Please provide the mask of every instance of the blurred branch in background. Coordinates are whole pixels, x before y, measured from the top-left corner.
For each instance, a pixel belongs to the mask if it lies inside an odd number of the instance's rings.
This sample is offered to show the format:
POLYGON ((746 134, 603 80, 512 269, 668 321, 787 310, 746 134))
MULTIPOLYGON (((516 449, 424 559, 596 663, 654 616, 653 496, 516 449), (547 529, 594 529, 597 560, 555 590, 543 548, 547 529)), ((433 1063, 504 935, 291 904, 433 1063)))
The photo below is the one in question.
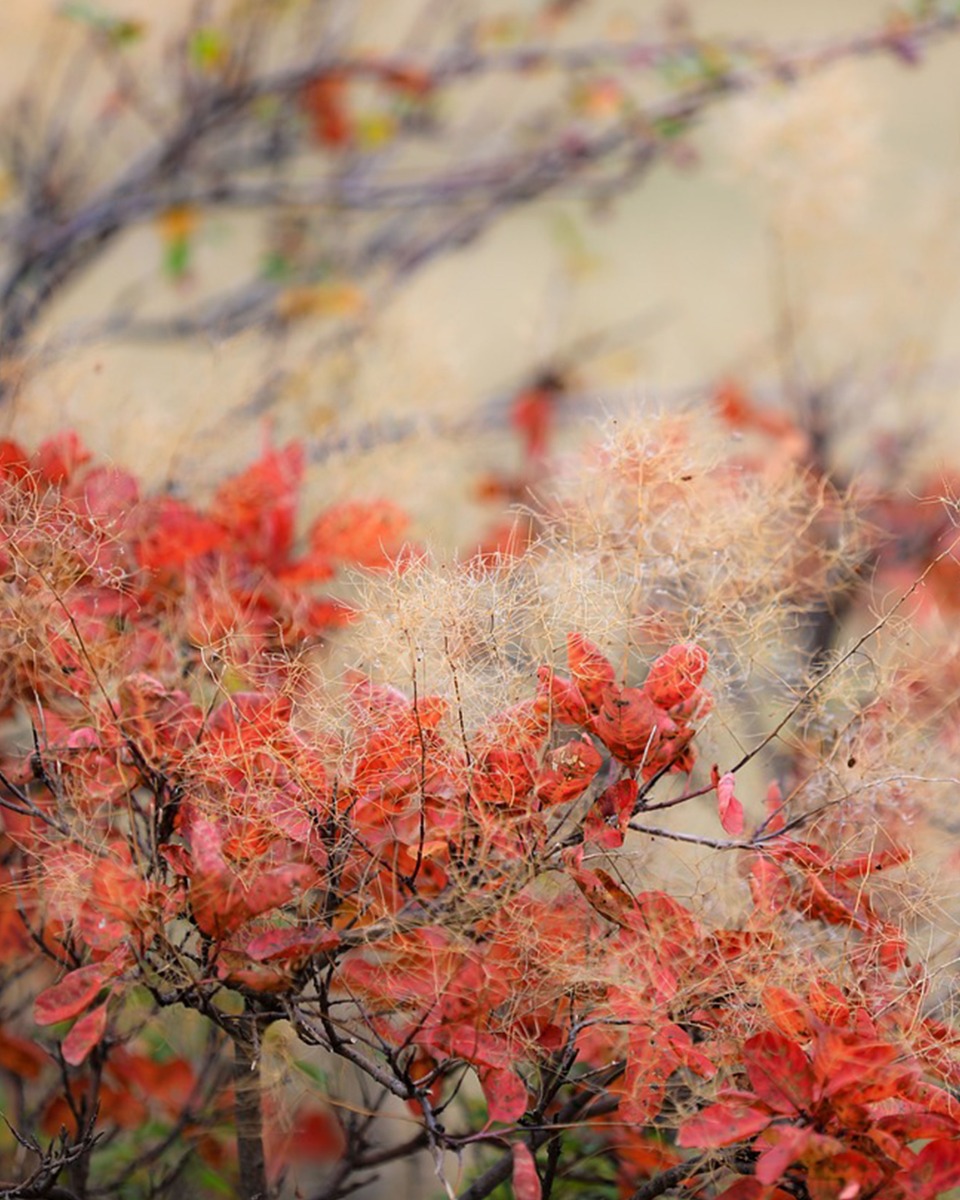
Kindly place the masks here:
MULTIPOLYGON (((960 24, 957 4, 917 5, 856 36, 786 46, 749 38, 701 38, 684 16, 666 21, 663 37, 571 43, 577 6, 549 4, 527 23, 477 19, 459 6, 423 8, 412 36, 384 49, 360 49, 367 26, 351 24, 351 5, 310 2, 284 7, 258 0, 226 11, 198 8, 162 52, 148 27, 84 4, 62 5, 71 47, 56 70, 37 73, 5 119, 1 146, 8 192, 0 219, 0 352, 5 396, 10 397, 30 368, 96 339, 226 338, 251 328, 273 336, 311 318, 324 317, 323 350, 352 335, 421 268, 479 238, 508 212, 558 193, 602 204, 621 196, 663 158, 678 154, 701 115, 726 98, 774 81, 792 86, 840 60, 882 55, 914 64, 933 43, 956 34, 960 24), (121 295, 113 306, 76 324, 42 323, 56 302, 130 230, 152 222, 164 247, 164 271, 174 281, 191 277, 198 231, 213 214, 257 218, 261 249, 228 285, 198 300, 157 303, 156 288, 121 295)), ((251 240, 245 231, 228 251, 243 260, 251 240)))

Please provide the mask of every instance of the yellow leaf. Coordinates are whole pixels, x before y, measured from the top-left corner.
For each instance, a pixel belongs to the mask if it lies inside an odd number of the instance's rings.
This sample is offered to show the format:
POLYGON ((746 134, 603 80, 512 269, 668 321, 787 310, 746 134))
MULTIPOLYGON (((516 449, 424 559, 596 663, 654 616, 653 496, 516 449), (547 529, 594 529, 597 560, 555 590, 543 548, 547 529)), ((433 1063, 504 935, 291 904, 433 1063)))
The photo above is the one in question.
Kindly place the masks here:
POLYGON ((284 290, 277 298, 276 311, 279 318, 285 321, 297 320, 312 316, 350 316, 359 314, 365 306, 365 299, 362 292, 354 284, 342 282, 292 287, 284 290))
POLYGON ((164 243, 182 242, 187 240, 195 232, 198 222, 198 216, 196 210, 188 205, 177 205, 166 210, 157 217, 157 226, 164 243))

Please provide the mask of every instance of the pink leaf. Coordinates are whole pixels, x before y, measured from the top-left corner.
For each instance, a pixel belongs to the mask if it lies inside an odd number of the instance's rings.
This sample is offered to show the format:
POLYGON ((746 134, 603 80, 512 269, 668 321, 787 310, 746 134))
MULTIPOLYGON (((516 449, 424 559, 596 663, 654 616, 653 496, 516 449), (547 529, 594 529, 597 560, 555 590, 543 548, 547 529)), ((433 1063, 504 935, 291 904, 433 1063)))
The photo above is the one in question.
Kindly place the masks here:
POLYGON ((519 1142, 512 1144, 513 1166, 513 1188, 515 1200, 541 1200, 542 1190, 533 1154, 525 1143, 519 1142))
POLYGON ((197 872, 203 875, 218 875, 225 871, 226 864, 222 851, 222 835, 218 826, 211 820, 204 818, 196 818, 191 825, 188 839, 193 860, 197 872))

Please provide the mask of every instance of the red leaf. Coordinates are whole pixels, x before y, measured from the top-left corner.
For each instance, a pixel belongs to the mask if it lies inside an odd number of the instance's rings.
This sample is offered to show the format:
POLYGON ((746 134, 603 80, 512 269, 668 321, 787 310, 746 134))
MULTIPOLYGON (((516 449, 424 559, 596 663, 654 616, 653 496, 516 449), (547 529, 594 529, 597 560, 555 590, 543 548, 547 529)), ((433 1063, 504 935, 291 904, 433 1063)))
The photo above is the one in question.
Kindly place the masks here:
POLYGON ((776 1032, 765 1032, 748 1039, 744 1045, 743 1060, 751 1084, 757 1096, 777 1112, 790 1116, 800 1110, 807 1110, 813 1105, 814 1079, 813 1070, 805 1054, 794 1042, 776 1032))
POLYGON ((783 868, 777 863, 765 857, 758 856, 751 867, 749 881, 750 890, 755 906, 762 912, 773 913, 782 911, 791 901, 793 893, 789 878, 783 868))
POLYGON ((244 471, 224 482, 217 491, 211 509, 211 516, 228 529, 246 557, 278 569, 285 565, 293 540, 299 486, 304 470, 304 453, 302 444, 292 442, 282 449, 268 448, 259 459, 244 471))
POLYGON ((192 858, 186 847, 179 844, 169 843, 163 843, 158 848, 159 853, 173 872, 177 875, 185 878, 192 875, 194 867, 192 858))
POLYGON ((823 1096, 835 1097, 843 1093, 855 1103, 866 1103, 892 1096, 897 1093, 904 1078, 914 1073, 909 1065, 900 1061, 901 1057, 898 1047, 885 1043, 864 1041, 860 1035, 831 1029, 823 1029, 818 1032, 813 1057, 813 1067, 818 1083, 818 1099, 823 1096))
POLYGON ((765 1131, 757 1143, 758 1149, 762 1142, 766 1144, 755 1164, 755 1172, 757 1180, 766 1185, 772 1185, 780 1179, 791 1164, 801 1159, 811 1142, 817 1135, 809 1128, 787 1125, 783 1126, 772 1126, 765 1131))
POLYGON ((616 676, 613 666, 596 645, 581 634, 573 632, 567 635, 567 651, 570 670, 583 701, 589 710, 594 713, 600 710, 608 689, 616 685, 616 676))
POLYGON ((722 1192, 718 1194, 716 1200, 791 1200, 791 1194, 780 1188, 773 1188, 763 1184, 757 1179, 753 1177, 741 1177, 722 1192))
POLYGON ((624 1082, 624 1096, 620 1104, 620 1115, 630 1124, 649 1125, 659 1114, 667 1097, 665 1083, 679 1067, 683 1066, 703 1077, 711 1077, 715 1072, 715 1065, 695 1045, 690 1034, 679 1026, 667 1023, 654 1032, 651 1027, 639 1025, 631 1029, 624 1082))
POLYGON ((91 1051, 101 1040, 105 1032, 107 1016, 107 1003, 106 1001, 79 1019, 64 1040, 61 1047, 64 1060, 72 1066, 79 1066, 91 1051))
POLYGON ((332 507, 320 515, 311 528, 309 538, 314 551, 333 560, 345 561, 368 567, 386 566, 396 558, 402 547, 402 538, 409 524, 409 517, 401 508, 387 500, 365 502, 359 501, 348 502, 332 507))
POLYGON ((721 823, 724 830, 732 836, 739 836, 744 830, 744 813, 742 805, 735 795, 735 777, 732 772, 728 772, 714 780, 718 799, 718 809, 721 823))
POLYGON ((625 929, 634 929, 640 916, 634 898, 602 869, 595 872, 578 866, 576 854, 566 851, 565 856, 568 872, 590 905, 598 912, 609 920, 625 929))
POLYGON ((480 1072, 480 1082, 487 1104, 490 1121, 511 1122, 517 1121, 526 1111, 528 1100, 527 1088, 518 1076, 508 1069, 491 1067, 480 1072))
POLYGON ((245 949, 250 958, 257 962, 301 961, 333 949, 339 944, 340 936, 337 930, 307 927, 272 929, 256 936, 247 943, 245 949))
POLYGON ((347 1146, 343 1128, 333 1111, 326 1109, 316 1109, 303 1115, 297 1115, 290 1146, 287 1153, 289 1158, 309 1163, 332 1162, 342 1158, 347 1146))
POLYGON ((779 986, 771 984, 764 988, 761 994, 761 1003, 768 1014, 781 1031, 789 1037, 803 1039, 810 1035, 810 1011, 800 998, 793 993, 779 986))
POLYGON ((588 788, 601 767, 603 759, 591 741, 581 737, 549 752, 536 778, 535 792, 542 804, 547 805, 559 804, 578 798, 588 788))
POLYGON ((137 1093, 160 1105, 169 1115, 176 1116, 184 1111, 197 1084, 196 1073, 188 1062, 181 1058, 166 1058, 160 1061, 143 1054, 134 1053, 116 1045, 111 1050, 109 1061, 109 1070, 112 1076, 122 1084, 126 1094, 137 1093))
POLYGON ((299 102, 311 121, 313 139, 318 143, 334 149, 346 145, 353 136, 352 122, 346 107, 346 79, 340 74, 333 73, 313 79, 300 90, 299 102))
POLYGON ((58 983, 40 993, 36 999, 34 1007, 34 1019, 38 1025, 48 1025, 71 1019, 84 1010, 97 996, 111 976, 105 963, 95 963, 77 969, 69 973, 58 983))
POLYGON ((960 1141, 941 1138, 930 1142, 922 1149, 908 1168, 897 1174, 896 1181, 903 1184, 913 1200, 932 1200, 960 1184, 960 1141))
POLYGON ((644 690, 653 702, 666 709, 670 709, 693 698, 699 690, 699 685, 708 667, 709 659, 705 651, 695 644, 679 644, 672 647, 655 661, 644 684, 644 690))
POLYGON ((197 818, 190 823, 188 839, 193 862, 197 873, 204 875, 219 875, 227 869, 222 850, 222 836, 218 827, 214 822, 206 818, 197 818))
POLYGON ((678 1130, 677 1143, 684 1148, 713 1149, 736 1143, 757 1134, 770 1124, 774 1116, 768 1109, 741 1103, 720 1103, 709 1106, 682 1123, 678 1130))
POLYGON ((783 800, 781 790, 777 781, 773 781, 769 784, 765 800, 765 804, 768 814, 764 824, 766 834, 773 834, 783 829, 786 823, 783 800))
POLYGON ((56 485, 67 482, 79 467, 89 461, 92 455, 75 431, 69 430, 55 435, 41 443, 34 455, 34 463, 43 481, 56 485))
POLYGON ((269 1177, 275 1180, 291 1162, 318 1164, 333 1162, 342 1157, 346 1148, 344 1130, 333 1111, 327 1108, 303 1107, 291 1118, 281 1119, 282 1111, 277 1112, 274 1105, 264 1103, 264 1145, 269 1177))
POLYGON ((316 881, 317 873, 315 868, 307 864, 292 863, 274 869, 257 876, 244 896, 244 906, 249 916, 256 916, 281 906, 293 898, 299 891, 306 890, 316 881))
POLYGON ((626 687, 620 688, 610 685, 603 690, 601 705, 591 724, 591 728, 617 759, 629 766, 649 763, 653 757, 660 737, 676 733, 677 727, 649 698, 641 689, 626 687))
POLYGON ((549 376, 545 383, 522 391, 513 401, 510 417, 511 423, 519 432, 523 440, 525 458, 535 461, 544 457, 547 451, 556 413, 556 402, 563 392, 563 388, 549 376))
POLYGON ((434 1026, 422 1040, 423 1044, 438 1057, 447 1056, 461 1058, 476 1066, 500 1069, 506 1069, 515 1061, 516 1055, 510 1043, 505 1037, 478 1029, 473 1024, 457 1023, 458 1024, 434 1026))
POLYGON ((608 787, 597 799, 587 814, 583 828, 585 842, 598 844, 606 848, 616 848, 623 844, 627 824, 633 812, 639 789, 638 781, 631 779, 624 779, 608 787))
POLYGON ((538 671, 537 707, 546 719, 555 723, 579 726, 585 726, 589 722, 590 714, 575 684, 556 675, 551 667, 541 666, 538 671))
POLYGON ((757 407, 750 396, 738 381, 731 379, 720 382, 714 396, 713 401, 719 418, 735 429, 746 429, 775 438, 784 438, 796 432, 797 428, 790 416, 786 413, 766 408, 757 407))
POLYGON ((18 443, 9 439, 0 439, 0 478, 20 481, 29 474, 29 465, 26 453, 18 443))
POLYGON ((166 497, 157 501, 151 506, 150 521, 146 532, 137 545, 137 554, 141 566, 150 571, 167 568, 182 569, 208 553, 222 547, 228 538, 223 526, 196 511, 188 505, 172 497, 166 497))
POLYGON ((512 1181, 515 1200, 541 1200, 542 1192, 540 1180, 536 1168, 534 1156, 526 1144, 521 1142, 512 1143, 513 1167, 512 1181))
POLYGON ((534 786, 535 757, 530 749, 513 749, 500 745, 474 749, 470 786, 471 794, 486 804, 501 806, 527 806, 534 786))
POLYGON ((870 873, 889 869, 903 865, 912 859, 912 851, 906 847, 893 847, 887 850, 875 851, 841 863, 834 868, 833 875, 839 879, 863 878, 870 873))
POLYGON ((845 1150, 830 1157, 810 1163, 808 1167, 807 1186, 812 1200, 853 1200, 873 1194, 883 1181, 884 1175, 878 1164, 859 1151, 845 1150))
POLYGON ((960 1124, 960 1104, 949 1091, 918 1079, 908 1077, 900 1083, 900 1093, 903 1098, 923 1106, 925 1111, 943 1116, 960 1124))
POLYGON ((98 518, 105 518, 123 525, 130 519, 140 501, 140 487, 136 477, 129 473, 114 467, 101 466, 85 473, 82 482, 82 497, 88 511, 98 518))
POLYGON ((960 1128, 957 1121, 947 1116, 929 1112, 903 1112, 880 1117, 874 1123, 874 1127, 893 1136, 899 1141, 905 1143, 917 1140, 946 1138, 960 1132, 960 1128))

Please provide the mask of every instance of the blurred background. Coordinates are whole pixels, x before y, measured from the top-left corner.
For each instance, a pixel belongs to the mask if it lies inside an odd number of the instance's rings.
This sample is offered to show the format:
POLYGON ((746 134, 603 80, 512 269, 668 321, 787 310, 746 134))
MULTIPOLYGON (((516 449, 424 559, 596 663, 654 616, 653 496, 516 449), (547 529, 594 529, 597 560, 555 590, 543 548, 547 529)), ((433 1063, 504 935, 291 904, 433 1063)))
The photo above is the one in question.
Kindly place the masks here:
MULTIPOLYGON (((41 338, 55 331, 57 348, 2 416, 8 432, 31 442, 64 425, 76 428, 96 451, 153 480, 195 484, 249 459, 262 437, 264 415, 278 435, 328 439, 384 417, 496 411, 533 371, 559 360, 573 368, 575 401, 589 422, 638 404, 674 405, 688 393, 733 378, 781 402, 792 387, 816 391, 844 417, 836 445, 860 471, 922 423, 926 434, 910 442, 913 463, 953 456, 960 428, 953 414, 960 373, 960 222, 960 37, 926 46, 913 66, 908 53, 846 58, 793 87, 770 81, 718 103, 646 174, 598 203, 551 195, 499 215, 471 244, 433 259, 381 301, 348 277, 327 305, 278 339, 255 329, 170 340, 85 340, 73 334, 90 317, 135 305, 170 314, 215 294, 261 248, 259 228, 247 213, 217 212, 197 218, 189 268, 175 277, 163 268, 169 234, 156 220, 133 226, 58 296, 41 324, 41 338), (329 334, 345 316, 363 328, 331 351, 329 334), (279 368, 284 374, 266 406, 258 389, 279 368)), ((555 35, 561 43, 675 36, 679 27, 705 40, 744 35, 780 49, 894 26, 887 0, 693 0, 685 5, 603 3, 439 6, 483 26, 492 44, 508 48, 539 37, 543 8, 569 9, 555 35)), ((165 59, 190 18, 212 28, 230 7, 130 0, 99 6, 8 0, 0 8, 0 89, 7 106, 25 91, 96 112, 109 94, 105 81, 77 77, 76 97, 62 81, 84 25, 106 13, 137 24, 130 60, 145 89, 163 90, 165 59)), ((437 507, 437 495, 456 490, 465 449, 443 444, 432 449, 430 478, 412 474, 410 457, 397 448, 325 459, 324 494, 363 490, 373 472, 379 486, 404 493, 440 540, 454 536, 437 507)), ((444 35, 430 5, 375 0, 331 7, 343 42, 366 51, 430 55, 444 35)), ((450 110, 466 139, 474 127, 516 137, 513 121, 542 102, 524 78, 473 83, 450 110)), ((607 121, 602 80, 591 80, 584 120, 607 121)), ((669 94, 677 85, 667 74, 654 83, 651 94, 669 94)), ((501 457, 507 450, 470 444, 469 453, 501 457)), ((114 164, 139 148, 133 131, 114 164)))

